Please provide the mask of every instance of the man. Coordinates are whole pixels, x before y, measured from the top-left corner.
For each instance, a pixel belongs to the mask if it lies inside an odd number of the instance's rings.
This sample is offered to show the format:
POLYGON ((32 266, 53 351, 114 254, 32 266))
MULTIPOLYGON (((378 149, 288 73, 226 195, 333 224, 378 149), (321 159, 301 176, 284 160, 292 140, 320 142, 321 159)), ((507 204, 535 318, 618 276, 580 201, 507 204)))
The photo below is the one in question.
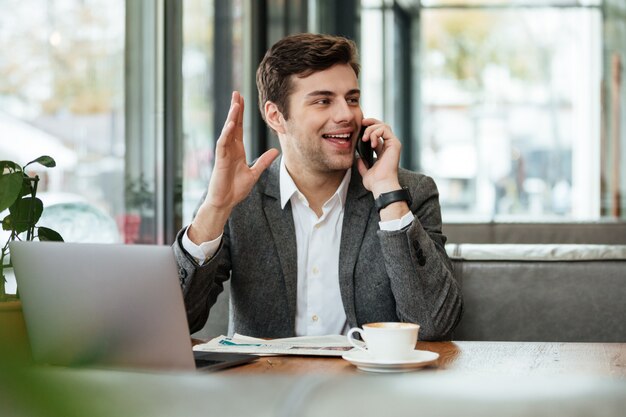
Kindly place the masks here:
POLYGON ((278 135, 283 155, 271 148, 249 166, 246 162, 243 141, 243 98, 234 91, 226 122, 216 146, 216 161, 206 196, 190 226, 180 232, 174 245, 191 331, 201 330, 225 280, 231 279, 231 316, 236 333, 273 338, 300 335, 339 334, 368 322, 403 321, 421 324, 420 340, 449 339, 462 313, 460 289, 453 276, 451 263, 445 252, 437 190, 431 178, 398 168, 401 145, 389 126, 378 120, 363 117, 359 102, 358 67, 354 43, 343 38, 325 35, 301 34, 280 39, 266 54, 257 71, 260 110, 268 126, 278 135), (377 161, 370 167, 354 156, 356 141, 362 139, 375 149, 377 161), (363 138, 357 136, 361 125, 366 126, 363 138))

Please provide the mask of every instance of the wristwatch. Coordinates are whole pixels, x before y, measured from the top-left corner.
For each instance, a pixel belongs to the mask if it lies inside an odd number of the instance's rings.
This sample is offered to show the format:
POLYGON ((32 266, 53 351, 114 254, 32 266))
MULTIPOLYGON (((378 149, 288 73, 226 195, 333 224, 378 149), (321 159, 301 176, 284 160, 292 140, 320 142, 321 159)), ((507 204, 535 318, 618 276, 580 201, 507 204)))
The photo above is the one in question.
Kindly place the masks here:
POLYGON ((386 207, 391 204, 395 202, 402 201, 406 201, 410 208, 412 201, 408 188, 405 186, 401 188, 401 189, 385 193, 381 193, 375 201, 375 205, 378 212, 379 212, 386 207))

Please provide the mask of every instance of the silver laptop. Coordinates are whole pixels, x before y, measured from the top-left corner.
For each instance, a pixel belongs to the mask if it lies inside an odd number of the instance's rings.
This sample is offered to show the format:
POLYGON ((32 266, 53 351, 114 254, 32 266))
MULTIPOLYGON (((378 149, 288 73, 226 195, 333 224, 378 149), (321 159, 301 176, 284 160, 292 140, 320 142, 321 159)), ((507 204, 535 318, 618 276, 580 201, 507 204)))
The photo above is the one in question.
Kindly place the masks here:
MULTIPOLYGON (((39 242, 13 242, 11 246, 11 258, 14 268, 34 361, 51 365, 156 369, 189 370, 196 367, 176 265, 172 249, 164 246, 39 242)), ((222 355, 198 352, 198 365, 211 370, 248 362, 257 358, 250 355, 222 355)))

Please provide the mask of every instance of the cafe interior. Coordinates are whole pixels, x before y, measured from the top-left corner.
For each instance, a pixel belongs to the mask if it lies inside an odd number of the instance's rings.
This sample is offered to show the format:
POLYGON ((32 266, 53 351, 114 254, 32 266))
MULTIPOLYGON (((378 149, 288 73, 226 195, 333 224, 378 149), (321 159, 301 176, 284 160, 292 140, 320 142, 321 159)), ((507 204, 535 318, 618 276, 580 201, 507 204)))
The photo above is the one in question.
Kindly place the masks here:
MULTIPOLYGON (((249 162, 279 143, 258 112, 255 72, 268 47, 286 35, 307 32, 341 35, 355 41, 359 51, 361 104, 364 115, 388 122, 402 143, 400 166, 432 177, 437 185, 447 252, 463 297, 463 315, 450 342, 417 341, 416 349, 435 352, 438 358, 424 366, 371 373, 339 357, 285 355, 261 356, 254 362, 213 372, 142 369, 105 369, 87 364, 76 368, 35 366, 22 356, 27 348, 11 339, 28 338, 27 326, 18 331, 0 322, 0 416, 213 416, 320 416, 324 415, 401 416, 623 416, 626 409, 626 162, 626 0, 0 0, 7 12, 0 14, 0 159, 24 165, 42 155, 52 156, 57 166, 30 165, 29 175, 39 175, 38 194, 44 208, 38 224, 56 230, 66 242, 171 246, 179 230, 190 223, 211 179, 217 141, 228 113, 232 91, 239 91, 246 100, 243 140, 249 162)), ((233 332, 227 281, 203 329, 189 336, 195 345, 233 332)), ((15 280, 7 272, 4 293, 19 293, 15 280)), ((1 244, 11 237, 3 226, 1 244)), ((0 315, 8 310, 0 298, 0 315)))

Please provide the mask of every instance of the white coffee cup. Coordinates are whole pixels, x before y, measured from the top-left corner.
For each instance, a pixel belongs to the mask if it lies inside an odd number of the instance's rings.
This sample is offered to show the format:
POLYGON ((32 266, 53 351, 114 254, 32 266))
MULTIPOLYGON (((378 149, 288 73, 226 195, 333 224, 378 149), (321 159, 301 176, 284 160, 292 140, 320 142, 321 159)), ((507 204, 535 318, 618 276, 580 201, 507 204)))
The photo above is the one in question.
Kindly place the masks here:
POLYGON ((357 349, 368 352, 373 359, 384 361, 397 361, 407 359, 414 350, 417 340, 419 325, 411 323, 391 322, 380 322, 378 323, 371 323, 363 325, 363 329, 356 327, 350 329, 347 335, 349 343, 357 349), (367 347, 365 348, 356 344, 352 336, 356 333, 360 334, 367 347))

